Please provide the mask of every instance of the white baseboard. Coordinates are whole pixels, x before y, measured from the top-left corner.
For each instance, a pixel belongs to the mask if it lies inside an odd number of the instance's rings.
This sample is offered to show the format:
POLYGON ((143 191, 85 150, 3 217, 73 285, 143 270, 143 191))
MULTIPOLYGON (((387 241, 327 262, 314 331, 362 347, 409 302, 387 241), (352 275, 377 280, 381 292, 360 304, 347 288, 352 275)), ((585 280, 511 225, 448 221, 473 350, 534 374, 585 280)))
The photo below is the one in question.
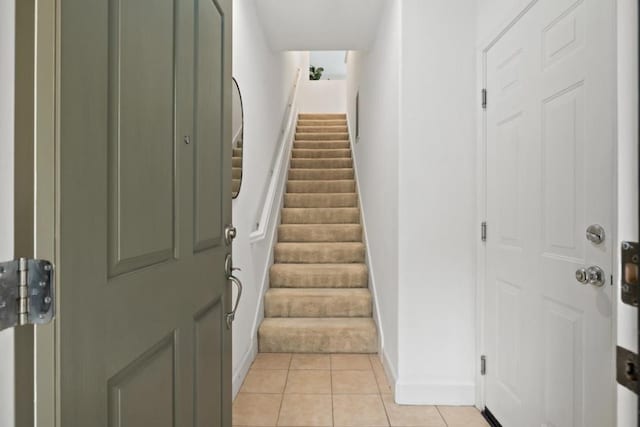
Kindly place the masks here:
POLYGON ((396 382, 394 397, 397 404, 417 405, 437 405, 460 406, 475 406, 475 384, 471 382, 459 383, 416 382, 400 380, 396 382))
POLYGON ((354 140, 351 123, 347 112, 347 125, 349 132, 349 140, 352 158, 358 203, 360 211, 360 216, 363 233, 363 240, 365 245, 366 263, 368 268, 369 280, 369 288, 372 294, 374 308, 373 312, 373 316, 377 329, 379 339, 378 342, 378 352, 382 356, 384 347, 384 336, 376 289, 376 284, 374 272, 372 266, 371 251, 367 232, 366 221, 359 182, 358 175, 357 160, 355 154, 354 140))
POLYGON ((384 349, 380 349, 379 356, 380 358, 387 377, 388 382, 390 385, 395 397, 395 390, 397 382, 397 373, 393 367, 389 359, 387 354, 384 349))
POLYGON ((234 374, 232 380, 232 398, 235 399, 251 366, 257 355, 257 337, 253 339, 249 348, 243 357, 239 367, 234 374))

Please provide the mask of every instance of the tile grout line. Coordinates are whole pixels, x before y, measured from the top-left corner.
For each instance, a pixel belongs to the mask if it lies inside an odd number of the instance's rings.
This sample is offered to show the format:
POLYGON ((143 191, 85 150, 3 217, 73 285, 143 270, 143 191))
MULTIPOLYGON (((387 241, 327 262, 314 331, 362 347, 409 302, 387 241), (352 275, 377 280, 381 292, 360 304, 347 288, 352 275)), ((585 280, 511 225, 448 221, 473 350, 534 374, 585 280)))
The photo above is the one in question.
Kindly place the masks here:
POLYGON ((449 426, 448 422, 442 414, 438 405, 434 405, 443 422, 444 422, 445 426, 449 426))
POLYGON ((378 395, 381 401, 387 420, 389 426, 393 426, 390 418, 389 411, 388 411, 383 397, 381 388, 379 384, 378 379, 373 366, 373 362, 371 360, 371 355, 369 355, 369 362, 371 366, 373 375, 376 382, 376 385, 378 389, 378 395))
POLYGON ((285 378, 285 382, 284 387, 280 396, 281 396, 280 403, 276 420, 276 426, 278 426, 284 400, 285 392, 287 386, 289 374, 290 369, 293 357, 293 354, 289 354, 290 358, 289 359, 289 363, 287 367, 287 372, 285 378))

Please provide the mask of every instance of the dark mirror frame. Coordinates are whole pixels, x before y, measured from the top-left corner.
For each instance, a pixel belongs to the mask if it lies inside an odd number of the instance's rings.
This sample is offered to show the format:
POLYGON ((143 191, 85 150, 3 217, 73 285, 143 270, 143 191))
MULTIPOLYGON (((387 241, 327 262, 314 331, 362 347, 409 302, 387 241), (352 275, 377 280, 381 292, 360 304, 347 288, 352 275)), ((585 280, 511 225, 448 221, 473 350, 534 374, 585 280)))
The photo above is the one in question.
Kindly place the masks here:
MULTIPOLYGON (((240 90, 239 85, 235 77, 232 77, 232 81, 234 86, 234 91, 237 91, 240 102, 241 118, 242 134, 243 144, 243 148, 242 146, 243 151, 241 165, 241 169, 240 184, 236 193, 232 192, 232 199, 236 199, 238 197, 242 187, 244 171, 244 108, 243 103, 242 94, 240 90)), ((232 104, 233 100, 234 94, 232 94, 232 104)), ((232 144, 232 153, 234 148, 232 144)))

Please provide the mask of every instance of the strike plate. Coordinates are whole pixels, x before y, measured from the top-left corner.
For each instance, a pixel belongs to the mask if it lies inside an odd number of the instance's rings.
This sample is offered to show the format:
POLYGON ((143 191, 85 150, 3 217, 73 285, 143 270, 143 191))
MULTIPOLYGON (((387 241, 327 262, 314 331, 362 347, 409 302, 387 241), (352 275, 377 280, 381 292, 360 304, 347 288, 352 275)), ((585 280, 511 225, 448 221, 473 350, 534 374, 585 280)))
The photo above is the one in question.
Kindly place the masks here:
POLYGON ((638 363, 638 355, 622 347, 617 346, 617 361, 616 365, 617 375, 616 375, 618 383, 632 391, 637 395, 639 391, 638 386, 638 376, 640 367, 638 363))

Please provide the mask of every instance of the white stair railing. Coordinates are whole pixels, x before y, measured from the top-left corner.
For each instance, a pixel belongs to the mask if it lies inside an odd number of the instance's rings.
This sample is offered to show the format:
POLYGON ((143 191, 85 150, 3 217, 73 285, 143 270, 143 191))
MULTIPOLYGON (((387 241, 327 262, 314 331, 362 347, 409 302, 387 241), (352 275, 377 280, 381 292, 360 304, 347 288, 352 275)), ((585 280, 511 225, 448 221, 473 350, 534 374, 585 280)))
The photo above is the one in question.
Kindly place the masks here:
POLYGON ((265 238, 273 216, 277 214, 279 206, 275 206, 284 184, 284 179, 286 175, 289 155, 295 131, 297 111, 297 106, 298 88, 300 83, 301 69, 298 67, 285 111, 280 131, 280 141, 274 152, 270 168, 268 177, 265 183, 254 224, 254 228, 249 237, 251 243, 257 242, 265 238))

